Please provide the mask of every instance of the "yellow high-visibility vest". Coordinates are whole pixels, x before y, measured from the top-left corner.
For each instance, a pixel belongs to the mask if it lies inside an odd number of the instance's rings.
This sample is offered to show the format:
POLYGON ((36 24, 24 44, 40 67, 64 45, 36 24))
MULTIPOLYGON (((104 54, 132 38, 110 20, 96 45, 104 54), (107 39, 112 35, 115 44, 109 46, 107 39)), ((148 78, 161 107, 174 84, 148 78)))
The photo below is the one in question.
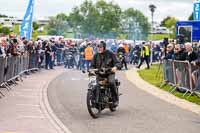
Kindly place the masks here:
POLYGON ((149 48, 148 46, 144 46, 145 48, 145 56, 149 56, 150 55, 149 48))

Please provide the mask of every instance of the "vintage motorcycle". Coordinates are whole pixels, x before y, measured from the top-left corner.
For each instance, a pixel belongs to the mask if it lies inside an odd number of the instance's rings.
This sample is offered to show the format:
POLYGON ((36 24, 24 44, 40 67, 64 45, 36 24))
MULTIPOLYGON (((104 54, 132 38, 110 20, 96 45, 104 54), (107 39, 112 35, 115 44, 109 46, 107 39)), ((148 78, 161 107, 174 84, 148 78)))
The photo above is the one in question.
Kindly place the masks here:
MULTIPOLYGON (((100 115, 102 110, 106 109, 104 108, 109 108, 111 112, 117 111, 116 110, 116 106, 114 106, 113 101, 112 92, 108 82, 108 75, 112 73, 110 68, 106 69, 107 68, 102 68, 100 69, 94 69, 89 71, 89 80, 87 96, 87 108, 90 115, 94 118, 98 118, 100 115)), ((120 82, 116 79, 115 78, 116 89, 118 96, 118 100, 119 98, 119 94, 118 89, 119 91, 120 82)))
POLYGON ((74 58, 73 53, 69 51, 70 52, 66 52, 65 55, 65 60, 64 62, 65 68, 71 69, 69 68, 74 68, 74 58))

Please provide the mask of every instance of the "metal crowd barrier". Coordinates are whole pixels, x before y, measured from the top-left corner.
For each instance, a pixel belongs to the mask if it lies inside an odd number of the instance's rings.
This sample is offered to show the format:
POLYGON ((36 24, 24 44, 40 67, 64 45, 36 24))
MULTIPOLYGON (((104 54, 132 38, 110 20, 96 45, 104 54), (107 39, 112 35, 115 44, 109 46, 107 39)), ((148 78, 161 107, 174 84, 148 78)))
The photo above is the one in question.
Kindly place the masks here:
POLYGON ((5 62, 5 61, 3 57, 0 57, 0 65, 1 63, 0 68, 0 84, 2 84, 4 80, 4 72, 5 68, 4 70, 5 62))
POLYGON ((57 65, 60 65, 64 63, 63 57, 64 55, 64 53, 62 49, 59 49, 58 53, 57 51, 56 54, 56 59, 57 65))
POLYGON ((30 54, 29 57, 29 64, 28 68, 31 70, 33 70, 37 68, 38 68, 38 58, 37 54, 30 54))
POLYGON ((15 61, 15 57, 9 56, 7 59, 7 64, 6 68, 7 66, 7 71, 5 77, 5 81, 9 81, 13 76, 14 78, 14 71, 15 61))
MULTIPOLYGON (((0 57, 0 65, 1 63, 0 68, 0 85, 2 85, 4 81, 4 76, 5 70, 4 65, 5 67, 5 61, 3 57, 0 57)), ((0 94, 3 96, 4 96, 2 92, 0 90, 0 94)), ((1 96, 0 95, 0 97, 1 97, 1 96)))
POLYGON ((196 94, 197 90, 199 90, 200 86, 200 77, 197 75, 200 75, 200 74, 196 74, 200 72, 198 68, 196 66, 192 66, 188 61, 184 61, 168 60, 164 60, 163 64, 164 81, 172 86, 170 90, 170 92, 172 92, 176 90, 178 88, 184 90, 184 92, 183 96, 184 96, 188 93, 190 93, 190 95, 188 97, 192 95, 192 94, 196 94), (199 88, 197 87, 198 82, 199 84, 199 88), (196 79, 195 81, 193 80, 196 79))
POLYGON ((175 78, 174 71, 174 65, 172 60, 165 60, 163 63, 163 68, 164 76, 164 80, 172 84, 175 84, 175 80, 174 76, 175 78))
MULTIPOLYGON (((3 58, 4 57, 0 57, 0 87, 5 87, 8 91, 11 90, 10 84, 17 84, 16 80, 17 78, 22 81, 22 75, 27 72, 37 70, 41 68, 39 67, 45 66, 45 56, 44 54, 32 53, 30 54, 26 54, 19 56, 10 56, 3 58), (41 55, 43 57, 43 61, 39 64, 39 59, 41 55)), ((63 53, 59 53, 62 55, 59 55, 58 64, 62 64, 62 59, 63 53)), ((0 97, 3 96, 4 96, 2 92, 0 90, 0 97)))
POLYGON ((176 78, 175 76, 176 81, 175 79, 176 83, 176 86, 186 91, 186 93, 185 94, 189 92, 192 88, 192 84, 191 84, 192 82, 191 77, 192 79, 191 72, 191 66, 189 62, 181 61, 174 61, 174 67, 176 78))
MULTIPOLYGON (((4 57, 0 57, 0 86, 2 86, 6 88, 9 91, 11 88, 9 84, 11 81, 13 84, 17 84, 15 80, 15 79, 19 78, 22 82, 22 80, 21 76, 26 72, 39 69, 38 68, 38 59, 37 54, 33 54, 28 56, 28 55, 24 54, 26 55, 18 56, 10 56, 3 58, 4 57)), ((4 96, 2 92, 0 90, 0 97, 3 96, 4 96)))
POLYGON ((200 90, 200 68, 199 68, 196 66, 191 65, 192 75, 191 73, 192 77, 192 89, 191 87, 192 91, 198 92, 199 94, 200 90))

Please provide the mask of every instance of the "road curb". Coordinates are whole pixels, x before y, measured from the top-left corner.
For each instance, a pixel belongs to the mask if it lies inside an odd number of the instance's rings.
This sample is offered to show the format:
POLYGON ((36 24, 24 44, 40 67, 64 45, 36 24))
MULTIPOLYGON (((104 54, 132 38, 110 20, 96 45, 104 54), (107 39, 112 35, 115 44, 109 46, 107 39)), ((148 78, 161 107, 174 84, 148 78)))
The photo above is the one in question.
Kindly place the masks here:
POLYGON ((133 68, 133 69, 126 71, 126 75, 127 79, 137 86, 140 89, 148 93, 161 99, 162 100, 174 105, 175 105, 181 108, 192 112, 198 114, 196 115, 200 115, 200 106, 196 104, 190 102, 183 99, 181 99, 165 91, 158 88, 143 80, 139 75, 137 71, 137 69, 133 68))
POLYGON ((47 118, 51 123, 55 129, 56 129, 57 133, 72 133, 58 118, 53 111, 49 103, 47 93, 48 87, 49 85, 52 81, 53 80, 59 76, 64 72, 64 70, 60 72, 58 73, 60 74, 58 74, 46 83, 45 84, 41 89, 40 92, 40 103, 41 109, 47 118))

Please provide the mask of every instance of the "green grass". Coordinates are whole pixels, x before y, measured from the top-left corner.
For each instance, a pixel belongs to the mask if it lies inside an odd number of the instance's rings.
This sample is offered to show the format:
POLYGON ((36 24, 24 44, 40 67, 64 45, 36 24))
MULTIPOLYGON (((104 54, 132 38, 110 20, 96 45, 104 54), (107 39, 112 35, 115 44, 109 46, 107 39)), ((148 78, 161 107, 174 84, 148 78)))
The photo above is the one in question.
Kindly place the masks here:
POLYGON ((21 26, 17 25, 14 25, 13 30, 14 33, 18 35, 20 34, 19 31, 19 27, 21 26))
MULTIPOLYGON (((38 37, 36 36, 43 35, 47 35, 47 26, 44 27, 44 32, 37 32, 37 31, 32 33, 32 38, 35 39, 38 37)), ((19 27, 21 26, 17 25, 14 25, 13 31, 16 35, 20 35, 19 29, 20 31, 19 27)))
POLYGON ((169 38, 169 35, 167 34, 153 34, 153 39, 152 38, 152 34, 149 34, 148 36, 148 40, 154 40, 154 41, 159 40, 163 40, 165 38, 169 38))
POLYGON ((47 30, 48 31, 47 27, 48 28, 47 26, 44 26, 44 31, 43 32, 33 31, 32 34, 32 38, 34 39, 38 38, 36 37, 42 35, 47 35, 48 34, 47 30))
POLYGON ((67 38, 74 38, 74 33, 66 33, 64 36, 67 38))
MULTIPOLYGON (((161 88, 160 87, 163 82, 163 74, 162 67, 161 65, 159 70, 159 65, 154 65, 150 68, 152 69, 138 70, 138 72, 142 79, 143 79, 153 85, 161 89, 169 92, 171 86, 167 85, 161 88)), ((196 96, 192 96, 188 98, 186 97, 190 94, 188 94, 184 97, 183 98, 183 93, 181 93, 176 91, 175 90, 172 94, 182 99, 184 99, 193 103, 195 103, 199 105, 200 105, 200 99, 196 96)))

